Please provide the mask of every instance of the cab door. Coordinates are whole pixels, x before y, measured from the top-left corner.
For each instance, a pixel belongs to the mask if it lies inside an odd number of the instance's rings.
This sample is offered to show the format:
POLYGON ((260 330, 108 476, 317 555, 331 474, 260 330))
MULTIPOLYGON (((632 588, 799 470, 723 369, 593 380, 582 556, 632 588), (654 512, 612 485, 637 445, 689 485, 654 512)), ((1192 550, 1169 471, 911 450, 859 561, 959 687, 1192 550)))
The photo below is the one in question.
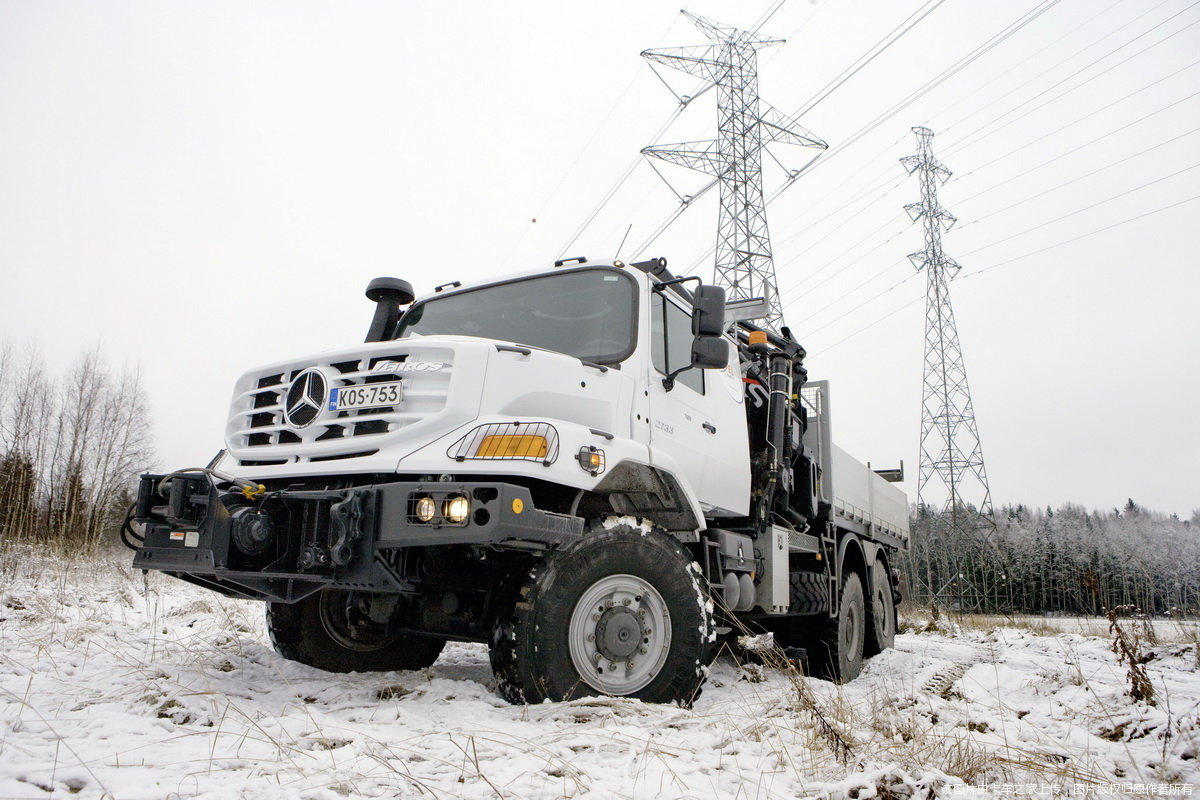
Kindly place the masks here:
POLYGON ((647 388, 650 404, 650 440, 656 465, 672 472, 678 472, 687 480, 708 515, 746 515, 749 510, 749 457, 742 384, 735 344, 727 340, 730 351, 729 365, 724 370, 691 368, 679 373, 670 391, 663 385, 664 376, 690 363, 693 335, 690 309, 664 291, 653 291, 650 296, 650 345, 651 363, 647 388))

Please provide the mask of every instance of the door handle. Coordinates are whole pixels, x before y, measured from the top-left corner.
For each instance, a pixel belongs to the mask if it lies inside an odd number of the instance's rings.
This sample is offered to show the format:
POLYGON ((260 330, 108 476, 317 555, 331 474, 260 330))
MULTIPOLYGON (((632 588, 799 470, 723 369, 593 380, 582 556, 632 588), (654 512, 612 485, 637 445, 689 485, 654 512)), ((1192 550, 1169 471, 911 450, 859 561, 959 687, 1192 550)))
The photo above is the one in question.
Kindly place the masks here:
POLYGON ((716 434, 716 427, 712 425, 712 424, 708 422, 704 422, 702 425, 703 428, 711 434, 716 434))

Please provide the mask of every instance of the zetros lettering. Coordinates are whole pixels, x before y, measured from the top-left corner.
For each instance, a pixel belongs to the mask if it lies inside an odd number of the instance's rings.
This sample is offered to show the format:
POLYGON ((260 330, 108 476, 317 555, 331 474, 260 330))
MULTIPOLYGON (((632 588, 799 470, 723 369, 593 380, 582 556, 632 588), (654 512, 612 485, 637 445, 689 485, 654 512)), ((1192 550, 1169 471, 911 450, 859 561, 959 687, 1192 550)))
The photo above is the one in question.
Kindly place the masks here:
POLYGON ((387 360, 377 363, 371 370, 372 374, 386 373, 390 374, 410 372, 421 372, 425 371, 434 372, 442 370, 448 365, 440 362, 402 362, 391 360, 387 360))

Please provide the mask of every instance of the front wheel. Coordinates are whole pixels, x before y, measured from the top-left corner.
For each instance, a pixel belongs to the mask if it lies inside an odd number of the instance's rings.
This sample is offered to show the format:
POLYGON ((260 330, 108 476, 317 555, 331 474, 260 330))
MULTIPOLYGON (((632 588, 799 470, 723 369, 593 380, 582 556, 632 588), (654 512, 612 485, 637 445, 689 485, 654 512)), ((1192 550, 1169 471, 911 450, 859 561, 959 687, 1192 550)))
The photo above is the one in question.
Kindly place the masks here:
POLYGON ((716 629, 706 586, 687 552, 675 541, 659 531, 647 532, 624 524, 590 533, 580 540, 548 555, 521 590, 512 611, 498 622, 492 640, 491 657, 501 693, 511 702, 536 703, 548 698, 555 701, 599 694, 634 697, 650 702, 678 702, 688 705, 698 694, 711 658, 716 629))
POLYGON ((331 672, 406 670, 420 669, 434 664, 445 644, 444 639, 406 634, 395 630, 390 618, 395 598, 371 593, 325 589, 292 604, 271 602, 267 603, 267 626, 273 646, 284 658, 331 672))

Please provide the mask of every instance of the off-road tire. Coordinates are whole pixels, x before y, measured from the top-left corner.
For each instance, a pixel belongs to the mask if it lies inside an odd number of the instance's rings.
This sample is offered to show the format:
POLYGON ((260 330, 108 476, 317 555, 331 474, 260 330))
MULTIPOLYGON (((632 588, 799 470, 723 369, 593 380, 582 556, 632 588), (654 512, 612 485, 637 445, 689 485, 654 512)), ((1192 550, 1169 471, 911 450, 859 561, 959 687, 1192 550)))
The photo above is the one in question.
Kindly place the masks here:
POLYGON ((863 667, 866 623, 866 611, 861 578, 857 572, 849 572, 843 579, 841 598, 838 615, 824 624, 821 635, 808 650, 809 663, 814 676, 840 683, 847 683, 859 675, 863 667))
POLYGON ((866 604, 867 619, 865 631, 865 656, 870 657, 894 646, 896 630, 896 613, 893 589, 885 563, 881 560, 877 560, 871 572, 872 584, 870 595, 866 604))
POLYGON ((790 575, 790 612, 794 614, 813 614, 826 612, 829 607, 829 580, 826 574, 807 571, 792 571, 790 575))
POLYGON ((375 636, 362 641, 351 641, 333 618, 356 594, 327 588, 293 604, 268 602, 266 612, 267 626, 274 649, 284 658, 331 672, 358 672, 419 669, 433 665, 446 643, 444 639, 392 632, 385 627, 375 636))
POLYGON ((716 630, 708 587, 690 554, 676 540, 657 530, 648 531, 623 524, 591 531, 581 539, 551 552, 531 570, 529 579, 519 589, 513 605, 495 624, 489 653, 499 693, 512 703, 538 703, 546 699, 558 701, 602 694, 633 697, 649 702, 677 702, 687 707, 698 695, 714 653, 716 630), (604 673, 611 665, 607 655, 594 662, 590 657, 643 642, 647 646, 621 657, 618 669, 604 673), (580 663, 598 668, 585 679, 580 663))

